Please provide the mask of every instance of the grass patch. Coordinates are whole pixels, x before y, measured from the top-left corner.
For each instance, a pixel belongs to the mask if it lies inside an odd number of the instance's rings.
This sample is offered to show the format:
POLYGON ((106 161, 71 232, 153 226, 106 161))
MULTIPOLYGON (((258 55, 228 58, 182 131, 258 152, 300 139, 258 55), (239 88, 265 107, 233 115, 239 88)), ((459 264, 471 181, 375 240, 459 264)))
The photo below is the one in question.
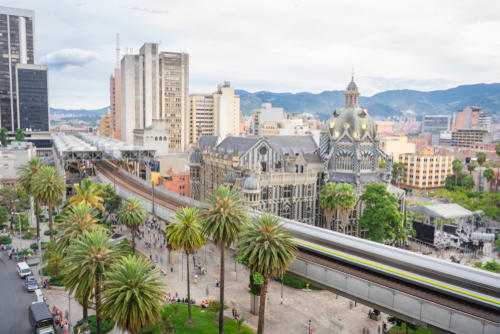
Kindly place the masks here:
POLYGON ((23 238, 24 240, 28 240, 34 238, 35 236, 35 234, 31 232, 29 232, 25 234, 24 233, 23 238))
MULTIPOLYGON (((296 289, 305 289, 306 287, 307 282, 303 281, 302 280, 292 276, 285 274, 283 277, 283 284, 292 287, 296 289)), ((310 284, 309 288, 312 290, 322 290, 322 289, 311 284, 310 284)), ((281 278, 277 278, 276 280, 280 282, 281 282, 281 278)))
MULTIPOLYGON (((85 330, 90 329, 91 334, 97 334, 97 319, 95 315, 92 315, 88 317, 89 323, 89 325, 85 327, 81 327, 83 323, 83 319, 80 320, 75 324, 74 329, 74 333, 78 333, 78 329, 81 329, 82 334, 85 330)), ((107 333, 111 331, 114 327, 114 325, 115 325, 113 321, 108 319, 104 319, 102 323, 102 333, 107 333)))
POLYGON ((389 333, 396 334, 407 334, 405 333, 414 334, 435 334, 435 332, 433 332, 427 329, 423 328, 420 327, 415 330, 408 328, 408 332, 406 332, 406 323, 402 323, 400 326, 394 325, 389 331, 389 333))
POLYGON ((5 236, 1 236, 3 237, 0 237, 0 244, 2 245, 6 244, 10 244, 12 241, 9 237, 5 236))
MULTIPOLYGON (((46 230, 45 232, 44 230, 44 235, 46 236, 50 236, 50 230, 46 230)), ((58 231, 57 230, 53 230, 52 233, 54 236, 58 234, 58 231)))
MULTIPOLYGON (((187 308, 187 304, 178 304, 178 310, 179 314, 175 315, 173 313, 173 305, 165 305, 162 314, 165 315, 170 315, 170 321, 174 328, 175 334, 210 334, 218 332, 218 314, 214 313, 195 305, 191 306, 194 325, 185 325, 188 319, 187 308)), ((237 321, 227 318, 224 327, 224 334, 253 334, 255 332, 243 324, 241 331, 237 329, 238 325, 237 321)), ((164 330, 158 323, 142 331, 142 334, 160 334, 164 333, 164 330)))

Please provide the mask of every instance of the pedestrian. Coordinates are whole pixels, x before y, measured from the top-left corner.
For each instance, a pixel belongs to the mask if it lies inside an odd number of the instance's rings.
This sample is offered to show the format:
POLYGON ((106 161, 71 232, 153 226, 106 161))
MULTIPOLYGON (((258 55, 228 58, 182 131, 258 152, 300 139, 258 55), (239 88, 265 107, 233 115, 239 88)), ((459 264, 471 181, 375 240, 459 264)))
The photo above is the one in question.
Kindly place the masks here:
POLYGON ((234 319, 235 317, 235 310, 233 306, 232 311, 232 315, 234 319))
POLYGON ((155 258, 155 262, 158 263, 158 256, 156 253, 155 258))
POLYGON ((173 266, 171 263, 170 268, 171 273, 173 273, 174 269, 173 270, 173 266))
POLYGON ((150 260, 153 261, 152 255, 150 253, 150 260))

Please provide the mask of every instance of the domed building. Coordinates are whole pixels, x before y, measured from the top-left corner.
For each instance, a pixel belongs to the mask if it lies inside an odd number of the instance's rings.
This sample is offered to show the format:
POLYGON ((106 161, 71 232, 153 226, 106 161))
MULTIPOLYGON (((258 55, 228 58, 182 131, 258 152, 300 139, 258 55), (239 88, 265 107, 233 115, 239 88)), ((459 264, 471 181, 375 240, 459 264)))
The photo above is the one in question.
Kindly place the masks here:
MULTIPOLYGON (((353 77, 345 92, 345 105, 334 111, 332 116, 322 128, 320 138, 320 155, 324 162, 324 184, 329 182, 338 183, 347 183, 352 185, 359 197, 363 193, 365 185, 369 183, 384 183, 389 184, 393 160, 380 149, 376 126, 369 115, 367 110, 359 107, 359 91, 353 77), (378 164, 384 160, 387 167, 381 170, 378 164)), ((365 236, 357 223, 362 214, 362 205, 358 202, 351 215, 350 223, 344 233, 357 236, 365 236)), ((399 196, 403 196, 404 192, 389 185, 389 190, 399 196)), ((334 230, 338 230, 339 226, 337 218, 333 225, 334 230)))

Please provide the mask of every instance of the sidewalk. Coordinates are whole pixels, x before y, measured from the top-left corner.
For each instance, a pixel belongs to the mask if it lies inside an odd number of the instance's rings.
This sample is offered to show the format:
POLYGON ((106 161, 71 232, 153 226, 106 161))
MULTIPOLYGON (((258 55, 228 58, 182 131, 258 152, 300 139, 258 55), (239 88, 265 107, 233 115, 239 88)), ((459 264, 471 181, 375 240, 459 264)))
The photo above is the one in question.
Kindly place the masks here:
MULTIPOLYGON (((309 320, 311 320, 311 326, 315 334, 325 333, 362 333, 363 328, 369 328, 371 333, 377 333, 378 325, 382 326, 382 321, 378 322, 368 319, 367 315, 370 308, 359 304, 350 310, 350 300, 336 295, 328 291, 305 291, 283 286, 283 304, 280 303, 281 297, 281 283, 274 281, 270 281, 266 305, 266 314, 265 323, 266 333, 307 333, 309 320)), ((168 249, 158 247, 163 238, 156 231, 149 232, 143 225, 141 229, 144 233, 144 239, 140 240, 136 239, 138 250, 147 256, 151 255, 153 261, 158 257, 157 265, 167 272, 167 276, 162 279, 167 284, 166 292, 174 296, 177 291, 180 298, 187 296, 185 255, 173 251, 171 255, 171 264, 175 272, 170 272, 170 265, 168 261, 168 249), (147 248, 145 243, 160 237, 157 247, 147 248), (181 271, 181 260, 183 264, 181 271)), ((250 314, 250 296, 248 292, 249 273, 244 266, 236 262, 233 252, 226 251, 225 270, 225 303, 230 308, 224 312, 231 318, 231 307, 234 306, 245 320, 245 324, 255 329, 257 328, 258 316, 250 314)), ((196 264, 208 269, 206 275, 198 275, 198 283, 194 284, 194 265, 191 256, 190 260, 191 297, 198 305, 202 300, 210 298, 219 300, 219 288, 215 288, 215 279, 219 277, 220 268, 219 263, 220 251, 210 242, 195 254, 196 264)), ((131 237, 124 226, 121 233, 131 237)))

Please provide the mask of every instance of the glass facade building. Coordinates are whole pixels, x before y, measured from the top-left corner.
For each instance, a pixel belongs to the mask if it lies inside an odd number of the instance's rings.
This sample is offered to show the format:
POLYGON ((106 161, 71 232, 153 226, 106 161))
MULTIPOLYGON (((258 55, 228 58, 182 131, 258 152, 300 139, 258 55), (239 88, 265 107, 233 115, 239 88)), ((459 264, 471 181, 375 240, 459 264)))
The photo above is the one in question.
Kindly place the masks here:
POLYGON ((49 116, 48 93, 48 82, 47 67, 39 65, 18 64, 16 67, 16 88, 18 93, 17 104, 17 118, 16 123, 23 129, 30 129, 30 131, 49 131, 49 116))
POLYGON ((16 64, 34 64, 34 12, 30 10, 19 9, 0 6, 0 126, 7 128, 8 131, 13 131, 18 127, 17 106, 16 73, 16 64))

